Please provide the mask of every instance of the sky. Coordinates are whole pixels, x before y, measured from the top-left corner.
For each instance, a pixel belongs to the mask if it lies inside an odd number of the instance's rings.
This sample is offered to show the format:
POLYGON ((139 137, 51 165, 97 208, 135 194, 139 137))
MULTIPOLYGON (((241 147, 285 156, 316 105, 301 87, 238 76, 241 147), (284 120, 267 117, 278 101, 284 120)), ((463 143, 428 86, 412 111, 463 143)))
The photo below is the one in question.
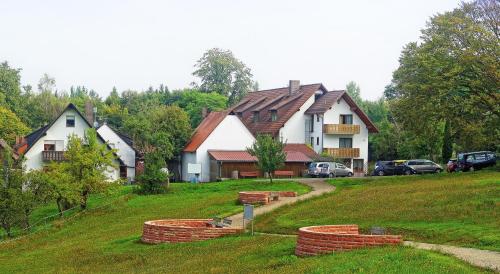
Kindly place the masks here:
POLYGON ((328 90, 344 89, 348 81, 355 81, 361 88, 361 97, 372 100, 381 97, 385 86, 390 83, 392 72, 397 68, 399 55, 405 44, 419 39, 420 32, 431 16, 456 8, 461 1, 443 0, 416 0, 300 1, 261 0, 163 1, 88 0, 84 1, 52 0, 0 0, 0 61, 8 61, 12 67, 21 68, 22 85, 30 84, 35 88, 42 75, 46 73, 55 78, 57 90, 68 90, 72 86, 83 85, 96 91, 103 97, 107 96, 114 86, 119 90, 143 90, 163 84, 172 90, 187 87, 194 81, 199 81, 192 74, 196 62, 206 50, 216 47, 231 50, 233 54, 250 68, 261 90, 287 86, 289 80, 300 80, 302 84, 323 83, 328 90))

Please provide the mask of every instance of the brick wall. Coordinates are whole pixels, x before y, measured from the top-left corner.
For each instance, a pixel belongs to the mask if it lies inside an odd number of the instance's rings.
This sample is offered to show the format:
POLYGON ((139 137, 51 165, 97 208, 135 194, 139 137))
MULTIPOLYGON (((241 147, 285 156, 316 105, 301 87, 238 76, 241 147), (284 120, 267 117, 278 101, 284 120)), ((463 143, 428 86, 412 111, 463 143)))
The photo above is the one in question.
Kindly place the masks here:
POLYGON ((396 245, 401 244, 403 238, 399 235, 365 235, 359 234, 359 230, 357 225, 330 225, 326 226, 316 226, 300 228, 295 253, 298 256, 307 256, 331 253, 337 251, 346 251, 358 248, 372 247, 386 245, 396 245))
MULTIPOLYGON (((247 191, 245 192, 239 192, 239 199, 240 203, 245 204, 267 204, 271 202, 270 197, 271 191, 247 191)), ((277 192, 279 195, 279 197, 295 197, 297 196, 297 192, 287 191, 280 191, 282 192, 277 192)))
POLYGON ((207 223, 212 219, 170 219, 166 220, 148 221, 144 223, 143 230, 142 241, 146 243, 156 244, 159 243, 187 242, 200 241, 221 237, 225 235, 239 233, 243 231, 242 229, 232 228, 227 227, 221 228, 213 227, 207 223))

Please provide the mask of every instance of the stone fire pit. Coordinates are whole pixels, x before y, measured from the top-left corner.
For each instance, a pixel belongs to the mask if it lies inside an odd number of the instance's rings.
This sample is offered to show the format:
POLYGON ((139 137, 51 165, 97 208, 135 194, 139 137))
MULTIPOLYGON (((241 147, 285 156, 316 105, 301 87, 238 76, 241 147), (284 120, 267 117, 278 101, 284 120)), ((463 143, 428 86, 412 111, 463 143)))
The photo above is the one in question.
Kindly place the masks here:
POLYGON ((210 224, 213 219, 166 219, 164 220, 154 220, 145 222, 143 228, 142 242, 152 244, 165 243, 186 242, 201 241, 221 237, 225 235, 234 234, 242 232, 244 230, 240 228, 222 227, 216 227, 210 224))
POLYGON ((269 191, 246 191, 242 192, 239 192, 239 199, 240 203, 245 204, 267 204, 274 200, 278 200, 281 197, 295 197, 297 196, 297 192, 287 191, 275 191, 277 192, 269 191))
POLYGON ((361 248, 388 245, 397 245, 402 243, 402 236, 398 235, 365 235, 359 234, 359 230, 357 225, 326 225, 324 226, 313 226, 300 228, 295 253, 298 256, 307 256, 332 253, 336 251, 346 251, 359 248, 361 248))

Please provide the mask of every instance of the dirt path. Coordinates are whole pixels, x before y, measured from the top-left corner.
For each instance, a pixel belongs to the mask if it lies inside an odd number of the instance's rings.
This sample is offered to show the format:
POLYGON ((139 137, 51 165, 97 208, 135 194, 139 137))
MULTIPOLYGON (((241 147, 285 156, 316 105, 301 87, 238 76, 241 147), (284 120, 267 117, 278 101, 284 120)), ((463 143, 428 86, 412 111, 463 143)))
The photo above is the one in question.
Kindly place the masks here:
MULTIPOLYGON (((275 209, 288 204, 292 204, 302 200, 308 199, 312 197, 318 196, 328 192, 334 191, 335 187, 332 185, 327 183, 322 179, 297 179, 296 181, 303 184, 310 186, 313 190, 311 192, 295 197, 281 197, 278 201, 265 205, 254 208, 254 216, 256 216, 275 210, 275 209)), ((243 212, 229 217, 232 221, 232 227, 243 227, 243 212)))
POLYGON ((419 242, 405 241, 404 245, 426 250, 432 250, 447 254, 452 255, 469 263, 473 265, 494 270, 496 271, 500 271, 500 252, 491 251, 472 248, 467 248, 436 244, 420 243, 419 242))

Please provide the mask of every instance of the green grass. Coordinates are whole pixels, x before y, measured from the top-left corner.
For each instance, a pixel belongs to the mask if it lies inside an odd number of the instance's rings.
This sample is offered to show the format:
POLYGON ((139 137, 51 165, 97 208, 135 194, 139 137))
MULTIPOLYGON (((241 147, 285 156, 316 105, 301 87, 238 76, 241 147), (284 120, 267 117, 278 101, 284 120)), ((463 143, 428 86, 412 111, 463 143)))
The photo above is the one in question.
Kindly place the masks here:
MULTIPOLYGON (((243 190, 294 190, 304 194, 309 190, 305 187, 291 182, 259 183, 248 181, 232 181, 215 184, 173 184, 171 193, 162 195, 140 196, 131 193, 131 188, 122 188, 119 200, 107 207, 95 209, 111 200, 93 196, 89 206, 95 208, 66 222, 56 221, 52 227, 8 243, 0 243, 0 273, 188 273, 349 273, 356 272, 379 273, 480 273, 484 271, 451 257, 433 252, 403 247, 394 247, 367 249, 309 258, 298 258, 294 256, 295 238, 262 235, 258 236, 240 235, 194 243, 147 245, 140 242, 143 221, 164 218, 206 218, 215 215, 227 215, 240 211, 243 206, 236 204, 237 192, 243 190)), ((48 207, 40 210, 35 214, 52 213, 52 209, 48 207)))
POLYGON ((402 234, 405 240, 409 240, 465 246, 500 251, 500 210, 500 173, 492 171, 483 172, 416 176, 404 176, 356 179, 336 179, 329 181, 337 186, 337 190, 333 193, 297 204, 292 207, 288 206, 257 218, 256 231, 291 234, 295 233, 299 227, 312 225, 331 224, 359 224, 361 229, 366 232, 373 226, 381 226, 387 228, 389 233, 402 234))

